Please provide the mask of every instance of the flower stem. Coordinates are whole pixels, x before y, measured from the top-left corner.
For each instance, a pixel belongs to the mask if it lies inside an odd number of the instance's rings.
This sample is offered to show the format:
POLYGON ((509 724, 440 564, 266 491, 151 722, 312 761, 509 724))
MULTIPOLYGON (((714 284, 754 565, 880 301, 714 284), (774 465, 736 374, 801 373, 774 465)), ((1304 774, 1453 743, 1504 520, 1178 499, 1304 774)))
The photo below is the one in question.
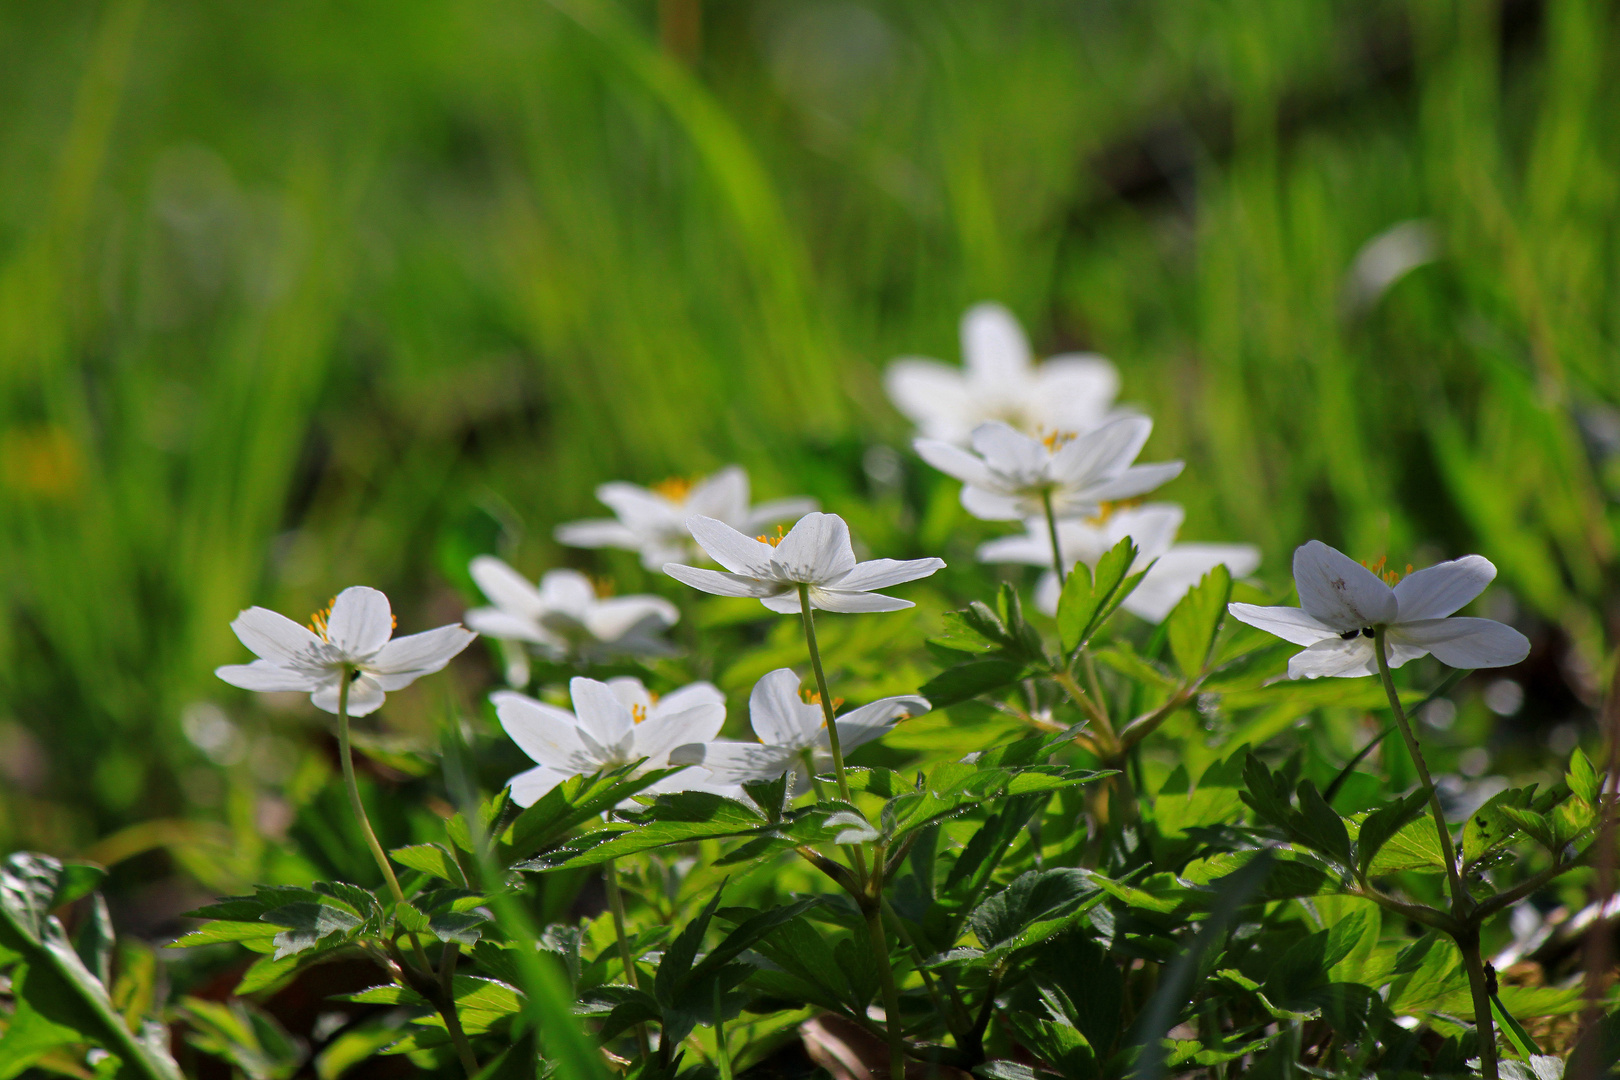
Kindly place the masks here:
POLYGON ((834 709, 818 648, 807 584, 800 583, 798 587, 802 622, 828 735, 836 781, 843 801, 853 804, 851 793, 845 773, 845 765, 835 718, 834 709))
MULTIPOLYGON (((371 825, 359 793, 352 760, 349 717, 347 710, 349 693, 353 672, 346 664, 341 671, 341 683, 339 691, 338 733, 341 765, 345 784, 353 812, 376 864, 382 872, 390 892, 396 903, 403 903, 405 898, 397 879, 371 825)), ((423 968, 432 969, 423 956, 423 968)))
MULTIPOLYGON (((890 1075, 893 1080, 903 1080, 905 1072, 905 1040, 900 1012, 898 992, 887 947, 887 941, 882 922, 881 900, 871 899, 864 905, 866 922, 873 952, 876 959, 885 1008, 885 1025, 890 1051, 890 1075)), ((874 876, 874 887, 881 888, 879 878, 874 876)))
MULTIPOLYGON (((353 670, 347 664, 341 668, 338 709, 338 732, 341 767, 352 810, 374 860, 381 871, 396 905, 406 903, 405 897, 387 857, 372 827, 360 796, 352 759, 348 702, 353 670)), ((476 1075, 479 1067, 457 1017, 453 989, 445 992, 438 1007, 469 1077, 476 1075)), ((421 969, 431 976, 435 970, 415 932, 407 931, 414 955, 421 969)))
MULTIPOLYGON (((854 806, 853 799, 846 775, 843 755, 835 718, 834 707, 820 656, 814 625, 814 619, 808 594, 809 586, 800 582, 798 591, 801 607, 801 617, 829 740, 836 781, 842 801, 854 806)), ((863 889, 867 880, 867 870, 864 856, 859 846, 852 846, 851 852, 858 882, 863 889)), ((812 767, 812 780, 815 774, 812 767)))
POLYGON ((733 1073, 724 1027, 723 998, 720 981, 714 983, 713 1002, 713 1018, 716 1046, 716 1054, 720 1080, 733 1080, 733 1073))
MULTIPOLYGON (((639 979, 627 933, 625 910, 622 893, 620 888, 615 860, 609 859, 604 864, 603 872, 605 886, 616 932, 621 958, 628 983, 639 990, 639 979)), ((641 1053, 644 1060, 650 1056, 650 1042, 645 1023, 635 1026, 641 1053)))
POLYGON ((1061 588, 1066 583, 1066 574, 1064 561, 1061 552, 1058 528, 1050 490, 1046 490, 1041 493, 1050 540, 1052 547, 1054 568, 1061 588))
POLYGON ((1374 647, 1380 677, 1393 713, 1428 799, 1447 872, 1454 919, 1467 925, 1467 931, 1453 934, 1465 961, 1475 1010, 1483 1080, 1498 1080, 1494 1026, 1479 947, 1478 924, 1474 919, 1474 904, 1462 879, 1450 828, 1446 823, 1436 788, 1393 683, 1387 656, 1386 629, 1380 626, 1374 629, 1374 647))

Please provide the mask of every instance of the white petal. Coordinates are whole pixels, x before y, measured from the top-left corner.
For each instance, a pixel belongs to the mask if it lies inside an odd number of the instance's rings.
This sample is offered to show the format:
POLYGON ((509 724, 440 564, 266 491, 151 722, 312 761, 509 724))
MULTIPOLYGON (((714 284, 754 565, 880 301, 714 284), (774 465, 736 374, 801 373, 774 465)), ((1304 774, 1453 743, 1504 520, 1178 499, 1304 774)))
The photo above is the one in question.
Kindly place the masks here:
POLYGON ((671 762, 701 765, 715 781, 736 783, 773 779, 792 769, 798 754, 790 747, 763 745, 755 743, 724 741, 714 741, 703 744, 691 744, 677 748, 670 756, 671 762))
POLYGON ((567 711, 513 691, 499 691, 490 695, 501 726, 524 753, 537 763, 570 772, 583 747, 577 735, 577 718, 567 711))
POLYGON ((1338 632, 1320 622, 1303 609, 1285 606, 1263 606, 1235 602, 1228 605, 1228 612, 1238 620, 1296 644, 1310 646, 1327 639, 1338 637, 1338 632))
POLYGON ((768 673, 757 681, 751 693, 749 706, 751 726, 761 741, 767 744, 797 749, 810 745, 822 723, 819 706, 807 704, 800 698, 800 679, 790 668, 779 668, 768 673))
POLYGON ((563 545, 582 548, 600 548, 609 547, 636 550, 641 546, 641 540, 638 534, 617 520, 609 519, 588 519, 558 525, 554 531, 554 538, 563 545))
POLYGON ((772 577, 771 559, 774 549, 768 544, 747 536, 721 521, 703 516, 693 516, 687 520, 686 526, 699 545, 722 566, 733 573, 760 578, 772 577))
POLYGON ((1085 489, 1084 494, 1087 501, 1106 501, 1133 498, 1151 491, 1176 478, 1184 470, 1184 463, 1180 461, 1166 462, 1132 466, 1114 479, 1085 489))
MULTIPOLYGON (((1015 563, 1040 566, 1052 563, 1051 542, 1044 523, 1029 522, 1026 533, 1002 537, 981 544, 976 550, 976 560, 986 563, 1015 563)), ((1060 522, 1060 527, 1072 523, 1060 522)), ((1064 544, 1066 552, 1069 545, 1064 544)))
POLYGON ((478 633, 495 639, 524 641, 538 644, 552 644, 555 639, 536 624, 497 608, 486 607, 470 610, 463 615, 467 626, 478 633))
POLYGON ((648 757, 650 767, 663 767, 665 755, 676 746, 692 742, 706 742, 717 737, 724 723, 725 711, 722 705, 701 704, 679 713, 666 713, 648 718, 634 727, 633 757, 648 757))
POLYGON ((661 715, 667 712, 680 712, 701 704, 715 704, 724 708, 726 701, 725 695, 711 683, 704 681, 698 681, 662 695, 651 708, 651 715, 661 715))
POLYGON ((1352 640, 1344 640, 1336 637, 1321 641, 1290 658, 1288 673, 1290 678, 1355 677, 1377 674, 1377 670, 1372 641, 1361 635, 1352 640))
POLYGON ((832 612, 851 613, 882 612, 895 611, 913 607, 913 602, 892 597, 880 593, 813 587, 808 591, 812 607, 832 612))
POLYGON ((698 516, 710 517, 730 524, 738 524, 749 503, 749 480, 747 472, 741 466, 731 465, 707 477, 694 486, 683 503, 682 512, 685 517, 698 516))
POLYGON ((411 673, 418 675, 439 671, 476 638, 476 634, 455 623, 390 641, 367 663, 367 670, 380 674, 411 673))
POLYGON ((1035 591, 1035 602, 1038 610, 1050 616, 1055 616, 1061 594, 1061 586, 1056 572, 1048 569, 1038 580, 1035 591))
POLYGON ((973 450, 980 454, 989 468, 1017 486, 1035 483, 1048 476, 1047 467, 1053 456, 1044 443, 1000 421, 989 421, 975 428, 970 439, 973 450))
POLYGON ((262 607, 255 606, 241 612, 230 626, 245 646, 258 656, 271 661, 293 664, 322 664, 327 644, 307 628, 278 613, 262 607))
POLYGON ((982 459, 966 450, 946 441, 924 438, 913 441, 913 448, 925 462, 942 472, 965 483, 986 488, 1005 489, 1005 481, 988 467, 982 459))
POLYGON ((1521 662, 1529 654, 1530 644, 1526 637, 1511 627, 1490 619, 1453 617, 1432 619, 1396 625, 1388 633, 1389 640, 1421 647, 1449 666, 1461 669, 1477 669, 1509 666, 1521 662))
POLYGON ((1161 622, 1187 593, 1218 565, 1226 565, 1234 577, 1241 577, 1253 572, 1260 562, 1258 549, 1245 545, 1188 544, 1175 546, 1159 557, 1123 605, 1129 611, 1152 622, 1161 622))
POLYGON ((1049 476, 1072 486, 1087 486, 1120 476, 1134 461, 1152 432, 1152 421, 1142 416, 1124 416, 1082 434, 1062 445, 1052 456, 1049 476))
POLYGON ((770 596, 761 597, 760 602, 768 609, 779 614, 801 614, 801 605, 797 589, 770 596))
POLYGON ((819 509, 817 501, 811 498, 787 498, 763 503, 749 510, 742 518, 739 527, 749 531, 764 528, 769 525, 790 520, 796 520, 819 509))
POLYGON ((1452 614, 1478 596, 1496 575, 1496 569, 1490 561, 1479 555, 1470 555, 1459 559, 1441 563, 1408 575, 1395 586, 1394 593, 1398 606, 1397 620, 1402 623, 1443 618, 1452 614))
POLYGON ((1140 558, 1146 561, 1156 559, 1170 552, 1176 536, 1185 518, 1185 512, 1179 504, 1163 502, 1121 509, 1112 514, 1099 531, 1105 535, 1108 547, 1129 536, 1138 549, 1140 558))
POLYGON ((630 732, 635 723, 631 711, 614 694, 608 685, 598 680, 582 677, 576 677, 570 680, 570 696, 580 727, 604 746, 613 745, 630 732))
POLYGON ((351 658, 369 657, 387 643, 393 633, 393 620, 388 599, 380 590, 360 586, 344 589, 333 602, 327 625, 327 639, 351 658))
POLYGON ((789 531, 771 553, 772 577, 795 582, 822 582, 835 581, 853 570, 856 564, 847 523, 837 515, 816 512, 804 516, 789 531))
POLYGON ((974 305, 962 317, 960 331, 964 358, 976 381, 991 386, 1015 384, 1027 378, 1032 361, 1029 343, 1016 317, 1005 307, 997 303, 986 302, 974 305))
POLYGON ((511 777, 507 783, 511 790, 512 801, 517 805, 525 808, 530 807, 557 785, 575 773, 558 771, 541 765, 511 777))
MULTIPOLYGON (((385 695, 381 687, 372 679, 364 674, 351 679, 347 704, 347 712, 350 717, 361 717, 377 710, 384 703, 385 695)), ((319 709, 336 715, 339 711, 340 691, 340 679, 334 678, 329 682, 325 683, 311 694, 312 703, 319 709)))
POLYGON ((649 715, 653 708, 653 699, 640 679, 630 676, 622 676, 606 680, 606 684, 618 700, 628 708, 640 707, 649 715))
POLYGON ((850 572, 830 585, 840 591, 865 591, 887 587, 929 576, 945 566, 945 562, 937 557, 903 561, 890 559, 870 560, 857 564, 850 572))
POLYGON ((965 440, 980 415, 973 395, 961 370, 932 360, 916 358, 901 358, 889 364, 884 377, 885 389, 898 411, 916 424, 931 437, 954 442, 965 440))
POLYGON ((1340 631, 1373 626, 1391 622, 1397 614, 1397 603, 1393 591, 1368 569, 1322 542, 1313 540, 1299 547, 1294 554, 1293 569, 1296 586, 1303 608, 1326 627, 1340 631))
MULTIPOLYGON (((921 716, 929 712, 932 707, 926 699, 916 696, 899 696, 880 699, 836 719, 841 748, 846 753, 887 733, 901 718, 921 716)), ((824 743, 829 746, 824 730, 820 733, 824 743)))
POLYGON ((662 567, 665 574, 692 587, 715 595, 739 597, 764 597, 778 594, 789 588, 785 583, 764 580, 755 577, 709 570, 676 563, 667 563, 662 567))
POLYGON ((245 665, 227 665, 216 668, 215 675, 231 685, 255 692, 298 691, 311 692, 323 679, 306 671, 280 665, 270 661, 261 659, 245 665))
MULTIPOLYGON (((998 492, 967 483, 961 490, 960 502, 969 513, 982 520, 1019 520, 1027 517, 1026 499, 998 492)), ((1035 508, 1039 509, 1038 501, 1035 508)))
POLYGON ((473 559, 468 567, 470 575, 483 593, 495 606, 516 616, 531 620, 539 619, 545 608, 540 592, 534 585, 504 561, 492 556, 482 555, 473 559))
POLYGON ((586 629, 599 640, 609 642, 625 637, 634 629, 645 625, 644 629, 654 630, 672 625, 679 619, 679 611, 671 602, 661 597, 646 595, 620 596, 594 603, 586 612, 584 622, 586 629))
POLYGON ((1094 354, 1068 354, 1054 357, 1037 366, 1032 394, 1035 415, 1044 417, 1050 429, 1061 431, 1082 431, 1098 425, 1107 413, 1119 389, 1119 376, 1111 362, 1094 354))
POLYGON ((539 593, 544 615, 560 614, 582 621, 585 614, 596 601, 595 589, 588 578, 580 572, 568 569, 553 569, 541 577, 539 593))
POLYGON ((613 510, 621 522, 638 534, 643 534, 681 527, 686 511, 671 500, 647 488, 624 482, 611 482, 599 486, 596 491, 597 499, 613 510))

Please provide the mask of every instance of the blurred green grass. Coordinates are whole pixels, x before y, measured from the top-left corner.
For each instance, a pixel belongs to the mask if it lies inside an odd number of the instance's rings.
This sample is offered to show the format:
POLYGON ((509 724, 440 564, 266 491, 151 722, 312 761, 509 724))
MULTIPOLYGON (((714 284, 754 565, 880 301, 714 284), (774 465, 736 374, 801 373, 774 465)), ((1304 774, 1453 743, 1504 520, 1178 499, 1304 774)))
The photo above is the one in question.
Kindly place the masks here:
MULTIPOLYGON (((553 523, 596 513, 591 488, 615 476, 647 482, 741 461, 766 496, 810 491, 877 540, 908 536, 903 503, 861 466, 868 445, 906 445, 879 383, 883 363, 902 352, 956 359, 955 320, 968 303, 996 297, 1017 310, 1043 353, 1083 346, 1109 355, 1158 425, 1149 455, 1187 457, 1187 473, 1164 493, 1188 505, 1189 537, 1257 542, 1279 586, 1293 546, 1312 535, 1397 565, 1481 550, 1579 696, 1598 692, 1612 641, 1620 277, 1616 9, 1594 0, 1051 2, 785 0, 704 4, 696 53, 661 46, 654 6, 603 0, 245 5, 108 3, 0 7, 0 101, 0 654, 0 841, 71 851, 123 824, 220 802, 207 757, 181 730, 217 701, 242 711, 210 671, 242 655, 225 624, 249 602, 298 613, 359 581, 389 590, 409 630, 459 615, 458 568, 473 550, 502 549, 529 570, 584 558, 550 542, 553 523), (1360 307, 1345 300, 1353 258, 1371 238, 1414 218, 1429 222, 1440 256, 1360 307)), ((967 545, 963 520, 933 513, 918 543, 967 545)), ((391 724, 426 724, 440 700, 402 695, 391 724)), ((273 725, 248 719, 258 765, 282 752, 273 725)))

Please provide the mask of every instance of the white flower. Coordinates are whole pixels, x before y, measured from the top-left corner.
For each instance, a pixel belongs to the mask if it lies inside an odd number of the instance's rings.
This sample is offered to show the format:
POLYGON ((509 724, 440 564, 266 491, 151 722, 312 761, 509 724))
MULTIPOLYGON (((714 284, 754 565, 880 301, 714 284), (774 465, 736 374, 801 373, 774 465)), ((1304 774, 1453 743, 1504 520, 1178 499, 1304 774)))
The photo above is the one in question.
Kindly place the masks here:
MULTIPOLYGON (((669 767, 669 753, 674 747, 695 740, 713 739, 720 731, 725 719, 725 699, 718 689, 706 682, 693 683, 654 700, 638 679, 623 677, 604 682, 576 676, 569 684, 574 713, 513 691, 500 691, 490 695, 503 729, 538 766, 509 779, 514 803, 529 807, 564 779, 577 775, 590 774, 647 759, 635 774, 669 767)), ((688 769, 646 788, 649 793, 711 788, 705 770, 688 769)))
POLYGON ((961 321, 961 336, 966 369, 928 359, 904 357, 891 363, 885 375, 885 387, 898 410, 918 425, 923 436, 963 444, 980 423, 997 419, 1030 433, 1055 430, 1080 432, 1098 424, 1109 414, 1120 380, 1109 361, 1093 354, 1067 354, 1033 365, 1029 344, 1015 317, 1000 304, 984 303, 970 308, 961 321))
POLYGON ((351 679, 347 708, 349 716, 364 716, 382 706, 386 692, 402 689, 419 677, 440 670, 477 636, 457 623, 390 641, 395 623, 387 597, 378 590, 359 586, 346 589, 306 627, 263 607, 253 607, 241 612, 231 627, 243 644, 261 658, 245 665, 228 665, 217 668, 215 674, 231 685, 258 692, 285 691, 310 692, 315 707, 337 714, 341 681, 346 667, 351 679))
POLYGON ((714 518, 751 535, 771 524, 797 518, 818 508, 815 500, 807 498, 781 499, 750 508, 749 477, 743 468, 732 465, 695 483, 673 479, 648 488, 624 482, 611 482, 597 487, 597 499, 614 511, 617 519, 594 519, 561 524, 555 531, 556 539, 567 546, 589 548, 611 547, 639 551, 643 565, 657 571, 664 563, 692 557, 697 553, 685 524, 693 515, 714 518))
MULTIPOLYGON (((1082 563, 1093 570, 1105 554, 1123 539, 1130 536, 1139 551, 1130 572, 1148 571, 1121 606, 1142 618, 1155 623, 1162 621, 1182 598, 1215 566, 1225 564, 1238 579, 1252 573, 1260 563, 1260 551, 1251 545, 1232 544, 1174 543, 1185 515, 1182 507, 1172 503, 1152 503, 1115 510, 1099 521, 1064 520, 1058 523, 1058 540, 1066 565, 1082 563)), ((1024 535, 1000 538, 981 545, 977 553, 981 562, 1014 562, 1051 568, 1054 559, 1049 531, 1045 519, 1031 518, 1024 535)), ((1047 571, 1036 586, 1036 607, 1048 614, 1055 614, 1061 590, 1055 571, 1047 571)))
POLYGON ((1136 466, 1133 462, 1153 430, 1151 419, 1126 415, 1079 434, 1055 433, 1034 439, 1002 422, 985 422, 972 432, 972 452, 941 440, 919 439, 913 444, 921 457, 934 467, 964 482, 961 503, 974 516, 988 520, 1015 520, 1045 515, 1045 499, 1050 497, 1054 514, 1060 518, 1097 516, 1102 502, 1125 499, 1146 493, 1179 475, 1184 465, 1178 461, 1136 466))
MULTIPOLYGON (((809 781, 808 762, 818 773, 830 769, 833 761, 822 706, 816 697, 807 701, 800 696, 800 679, 791 669, 781 668, 768 673, 757 682, 750 697, 750 720, 759 743, 719 740, 679 746, 669 756, 670 763, 702 765, 717 782, 739 784, 755 780, 770 780, 792 771, 795 776, 795 790, 804 790, 809 781)), ((836 718, 841 750, 846 753, 887 733, 901 719, 929 712, 932 705, 917 695, 883 698, 836 718)))
POLYGON ((1232 603, 1228 609, 1237 619, 1307 648, 1289 661, 1289 678, 1378 674, 1373 631, 1385 627, 1391 669, 1429 653, 1453 668, 1473 669, 1509 666, 1525 659, 1530 642, 1516 630, 1490 619, 1448 617, 1479 595, 1495 576, 1496 568, 1483 556, 1471 555, 1406 575, 1392 588, 1375 573, 1327 545, 1313 540, 1296 549, 1292 568, 1302 608, 1232 603))
POLYGON ((910 602, 871 591, 931 575, 946 564, 938 557, 906 561, 882 559, 856 563, 847 523, 835 514, 811 513, 802 518, 781 538, 750 538, 714 518, 694 517, 687 525, 702 548, 729 572, 720 572, 673 563, 662 567, 667 574, 692 587, 717 595, 759 598, 766 607, 780 613, 799 613, 798 585, 808 584, 811 607, 836 612, 875 612, 900 610, 914 605, 910 602))
POLYGON ((479 556, 470 563, 470 575, 495 606, 469 610, 464 617, 468 626, 489 637, 528 643, 552 658, 576 657, 589 662, 622 655, 671 655, 675 650, 656 635, 679 619, 679 612, 670 601, 649 594, 599 598, 589 578, 568 568, 546 572, 538 589, 504 561, 491 556, 479 556))

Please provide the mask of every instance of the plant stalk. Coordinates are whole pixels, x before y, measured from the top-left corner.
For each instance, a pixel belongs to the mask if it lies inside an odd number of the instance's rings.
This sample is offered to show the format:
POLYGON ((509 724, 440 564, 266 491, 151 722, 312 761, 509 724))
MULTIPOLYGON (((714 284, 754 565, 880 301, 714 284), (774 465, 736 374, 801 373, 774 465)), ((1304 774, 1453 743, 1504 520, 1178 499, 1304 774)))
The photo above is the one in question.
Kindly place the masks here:
POLYGON ((452 941, 445 943, 439 967, 439 981, 443 1004, 440 1010, 461 1063, 469 1078, 477 1076, 480 1068, 460 1020, 455 1004, 455 997, 453 980, 460 946, 452 941))
POLYGON ((1050 490, 1042 491, 1042 499, 1053 555, 1053 563, 1060 587, 1066 584, 1066 571, 1059 540, 1059 532, 1050 490))
MULTIPOLYGON (((834 708, 818 647, 809 595, 809 584, 799 583, 798 590, 801 607, 801 618, 829 740, 836 781, 842 801, 854 806, 853 798, 848 784, 840 739, 836 723, 834 708)), ((859 846, 853 846, 851 852, 860 885, 864 889, 868 875, 864 854, 859 846)))
POLYGON ((890 1052, 890 1080, 903 1080, 905 1073, 905 1040, 899 1005, 899 999, 882 922, 881 899, 871 899, 864 905, 866 922, 873 952, 878 961, 878 969, 885 1010, 885 1026, 890 1052))
POLYGON ((1477 928, 1466 935, 1455 938, 1463 957, 1476 1017, 1482 1080, 1498 1080, 1499 1074, 1490 994, 1481 953, 1477 928))
MULTIPOLYGON (((338 710, 338 732, 341 768, 352 809, 370 851, 385 880, 396 905, 406 903, 405 898, 396 876, 370 822, 359 793, 352 757, 348 701, 354 670, 348 664, 341 668, 338 710)), ((447 992, 438 1007, 463 1065, 470 1078, 480 1070, 459 1021, 452 992, 447 992)), ((406 931, 414 955, 421 969, 431 977, 436 972, 415 932, 406 931)))
MULTIPOLYGON (((627 980, 631 986, 639 989, 639 979, 628 937, 624 902, 618 879, 616 860, 609 859, 604 863, 603 876, 620 952, 627 980)), ((635 1025, 640 1052, 644 1060, 649 1057, 651 1049, 646 1024, 635 1025)))

